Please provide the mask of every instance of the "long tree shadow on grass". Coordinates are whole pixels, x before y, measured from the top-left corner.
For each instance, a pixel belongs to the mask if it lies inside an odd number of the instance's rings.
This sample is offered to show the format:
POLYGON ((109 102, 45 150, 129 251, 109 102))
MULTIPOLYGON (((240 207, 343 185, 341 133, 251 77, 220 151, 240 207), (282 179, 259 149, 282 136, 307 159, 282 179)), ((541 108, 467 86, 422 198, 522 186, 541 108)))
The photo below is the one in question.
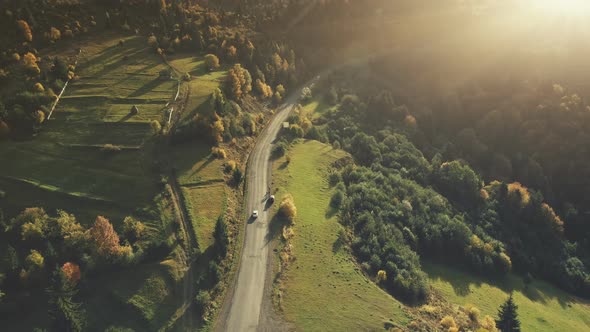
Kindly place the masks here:
POLYGON ((332 252, 335 254, 339 252, 345 245, 346 244, 343 239, 340 236, 333 242, 332 247, 332 252))
POLYGON ((123 117, 119 120, 116 122, 125 122, 134 116, 132 113, 129 113, 123 117))
MULTIPOLYGON (((140 63, 133 63, 126 59, 122 57, 114 62, 110 63, 105 66, 99 71, 91 76, 98 78, 102 78, 108 74, 112 76, 112 72, 119 68, 119 71, 115 74, 121 77, 125 77, 117 81, 116 86, 122 86, 128 82, 126 81, 134 80, 136 75, 141 75, 146 76, 150 69, 154 68, 162 64, 156 60, 132 72, 127 72, 123 66, 130 65, 143 65, 140 63)), ((132 56, 140 52, 138 52, 131 54, 132 56)), ((157 77, 157 73, 152 76, 157 77)))
MULTIPOLYGON (((529 285, 525 285, 525 286, 522 290, 522 294, 532 301, 537 302, 539 302, 544 304, 548 303, 543 293, 540 292, 539 289, 532 284, 529 285)), ((561 300, 559 301, 563 308, 564 305, 561 300)))
POLYGON ((141 87, 135 91, 128 95, 128 97, 138 97, 150 92, 162 84, 166 82, 166 80, 158 78, 155 79, 145 84, 141 87))
MULTIPOLYGON (((83 61, 79 64, 78 69, 86 69, 98 64, 103 63, 110 59, 114 58, 115 56, 120 55, 124 52, 120 45, 115 44, 102 50, 87 60, 83 61)), ((125 52, 130 52, 134 50, 134 48, 129 49, 125 52)), ((84 50, 84 48, 81 49, 84 50)), ((81 54, 84 55, 84 53, 81 54)))
POLYGON ((338 214, 339 211, 340 210, 331 206, 328 206, 328 210, 327 208, 325 215, 326 219, 330 219, 338 214))
MULTIPOLYGON (((110 73, 125 64, 133 64, 128 59, 136 57, 142 52, 142 50, 134 49, 129 49, 124 51, 122 50, 118 53, 108 59, 113 61, 108 61, 104 60, 99 62, 94 61, 94 59, 90 60, 91 61, 96 62, 92 65, 97 65, 103 63, 107 63, 98 71, 91 76, 96 77, 102 77, 110 73)), ((85 61, 81 67, 82 70, 87 69, 92 67, 86 63, 85 61)))
MULTIPOLYGON (((446 282, 450 284, 455 294, 462 296, 466 296, 471 293, 471 287, 481 287, 484 281, 479 279, 469 277, 470 275, 466 278, 462 275, 465 271, 444 271, 440 268, 433 264, 428 263, 423 265, 423 270, 432 278, 436 280, 440 280, 446 282)), ((437 263, 440 264, 449 264, 447 263, 437 263)))
POLYGON ((289 225, 288 221, 279 214, 281 213, 275 213, 273 217, 269 222, 269 231, 267 235, 265 241, 266 239, 265 244, 269 244, 272 240, 277 239, 282 235, 282 231, 284 227, 289 225))
POLYGON ((280 164, 278 168, 280 170, 283 170, 288 167, 289 163, 289 162, 285 160, 282 164, 281 162, 281 166, 280 164))
POLYGON ((197 174, 198 174, 204 169, 212 163, 217 158, 212 155, 210 155, 205 161, 204 163, 200 165, 197 169, 190 174, 190 177, 192 177, 197 174))
POLYGON ((440 262, 435 265, 429 262, 423 264, 424 271, 428 273, 431 278, 449 283, 452 287, 454 292, 460 296, 465 296, 471 292, 471 288, 478 288, 485 284, 498 288, 508 295, 512 292, 519 292, 530 300, 534 302, 545 304, 552 298, 559 302, 560 306, 563 308, 569 307, 574 300, 574 297, 550 285, 551 289, 543 286, 543 281, 535 281, 531 284, 526 286, 520 277, 515 275, 501 276, 486 276, 480 275, 468 270, 455 267, 450 268, 435 266, 442 264, 449 264, 440 262))

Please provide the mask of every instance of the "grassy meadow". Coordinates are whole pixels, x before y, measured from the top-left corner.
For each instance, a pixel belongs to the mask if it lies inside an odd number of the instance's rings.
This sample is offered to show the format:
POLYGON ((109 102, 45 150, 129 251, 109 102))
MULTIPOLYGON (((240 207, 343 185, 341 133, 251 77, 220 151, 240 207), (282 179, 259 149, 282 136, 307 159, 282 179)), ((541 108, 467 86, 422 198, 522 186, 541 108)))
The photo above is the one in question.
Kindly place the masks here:
POLYGON ((409 320, 402 308, 402 304, 390 296, 365 277, 353 260, 352 256, 338 240, 338 233, 342 228, 329 204, 332 190, 329 186, 327 180, 330 164, 346 155, 343 151, 335 150, 330 146, 314 141, 304 141, 294 145, 288 153, 292 161, 287 164, 284 157, 276 161, 273 166, 273 186, 277 191, 277 202, 287 193, 292 194, 298 213, 294 230, 295 234, 291 241, 295 258, 284 273, 282 285, 284 289, 281 303, 286 319, 294 324, 297 330, 306 331, 358 331, 381 330, 393 323, 405 325, 409 320))
POLYGON ((518 306, 518 313, 523 331, 590 331, 590 302, 582 300, 562 291, 543 281, 535 280, 526 288, 521 278, 510 274, 505 280, 492 282, 470 273, 431 263, 423 263, 423 268, 427 272, 432 287, 443 295, 445 299, 454 304, 463 306, 467 304, 473 304, 481 310, 481 314, 496 317, 498 308, 508 297, 511 291, 518 306))
MULTIPOLYGON (((211 146, 204 142, 193 142, 177 144, 171 150, 171 154, 183 195, 201 252, 206 251, 213 243, 213 233, 217 217, 223 213, 226 203, 226 187, 223 174, 223 161, 211 156, 211 146)), ((211 72, 206 67, 203 57, 193 57, 173 56, 170 60, 171 66, 177 71, 190 74, 192 79, 184 84, 188 90, 190 97, 186 105, 180 121, 188 121, 208 106, 207 101, 215 89, 220 87, 227 72, 222 69, 211 72)))
POLYGON ((326 102, 322 96, 314 96, 308 103, 303 106, 302 110, 305 114, 309 115, 309 118, 313 119, 318 118, 322 115, 334 108, 326 102))
MULTIPOLYGON (((12 217, 26 207, 42 206, 51 214, 58 208, 74 213, 83 225, 90 226, 98 214, 110 219, 116 230, 120 231, 124 217, 134 214, 147 225, 148 232, 162 238, 172 253, 156 253, 147 263, 116 271, 105 271, 89 277, 80 293, 87 309, 89 326, 98 332, 113 326, 140 331, 179 330, 176 321, 184 315, 183 280, 186 276, 186 255, 178 244, 172 202, 164 195, 158 195, 163 190, 155 160, 150 120, 167 120, 165 104, 176 95, 177 81, 159 78, 159 72, 169 67, 147 45, 145 37, 123 37, 108 34, 88 39, 81 44, 82 52, 76 71, 77 79, 71 81, 51 118, 36 137, 27 141, 0 141, 0 189, 6 192, 2 207, 7 217, 12 217), (122 151, 108 153, 100 149, 105 144, 119 145, 122 151), (139 109, 138 115, 130 115, 130 109, 135 104, 139 109)), ((213 243, 213 231, 216 219, 224 211, 226 190, 222 169, 224 162, 210 157, 210 146, 194 140, 189 143, 170 147, 171 162, 177 171, 187 207, 202 251, 213 243)), ((219 85, 225 71, 210 73, 202 70, 203 58, 187 54, 174 56, 172 64, 192 74, 192 80, 182 84, 192 90, 186 111, 197 109, 219 85)), ((45 300, 39 300, 23 317, 3 323, 7 330, 32 330, 35 326, 23 325, 23 321, 38 324, 43 321, 47 311, 45 300)), ((54 54, 73 55, 74 50, 56 50, 54 54)))
POLYGON ((7 161, 0 164, 1 184, 7 194, 5 203, 7 215, 13 215, 27 206, 42 206, 51 211, 58 208, 77 214, 82 224, 89 225, 98 213, 105 215, 116 224, 126 215, 132 214, 135 210, 150 204, 158 189, 150 152, 149 139, 151 135, 149 121, 163 117, 165 103, 172 98, 175 91, 175 82, 158 79, 159 71, 166 68, 160 59, 147 48, 143 37, 127 37, 122 39, 109 35, 86 41, 81 45, 82 51, 76 70, 77 79, 71 81, 50 120, 46 121, 42 130, 34 139, 19 142, 7 141, 0 143, 0 159, 7 161), (121 145, 122 150, 114 153, 100 151, 103 144, 121 145), (130 110, 133 105, 139 106, 139 114, 131 117, 130 110))
POLYGON ((188 82, 188 86, 190 98, 185 108, 185 111, 182 116, 182 120, 186 120, 191 118, 200 111, 199 107, 203 105, 208 99, 211 94, 216 88, 220 87, 220 84, 227 74, 227 71, 222 68, 219 70, 211 72, 207 68, 203 57, 173 57, 170 61, 172 67, 181 72, 190 74, 192 78, 198 77, 188 82))

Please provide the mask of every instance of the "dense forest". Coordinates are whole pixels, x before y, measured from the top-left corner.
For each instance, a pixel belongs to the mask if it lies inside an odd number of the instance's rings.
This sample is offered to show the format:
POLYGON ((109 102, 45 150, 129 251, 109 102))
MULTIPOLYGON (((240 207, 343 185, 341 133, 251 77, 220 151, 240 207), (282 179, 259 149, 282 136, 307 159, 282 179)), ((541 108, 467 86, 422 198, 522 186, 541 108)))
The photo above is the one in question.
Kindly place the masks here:
POLYGON ((384 123, 383 119, 391 118, 391 125, 375 125, 371 117, 375 108, 392 100, 390 95, 383 93, 364 103, 357 96, 348 94, 341 97, 339 107, 318 122, 326 122, 318 135, 352 153, 361 167, 346 167, 340 175, 345 186, 340 190, 345 198, 342 203, 342 221, 352 226, 355 231, 353 246, 360 260, 367 263, 366 268, 373 273, 383 270, 392 276, 392 289, 413 300, 423 297, 426 290, 416 253, 427 257, 464 264, 483 274, 500 275, 511 271, 545 277, 571 291, 588 296, 587 251, 583 249, 586 243, 567 236, 569 214, 562 220, 544 198, 542 191, 527 187, 519 182, 518 177, 507 180, 483 180, 491 178, 476 172, 462 156, 449 157, 446 149, 442 148, 429 161, 412 142, 413 138, 422 136, 418 120, 412 116, 407 108, 390 104, 378 118, 384 123))
MULTIPOLYGON (((465 265, 482 274, 499 276, 511 271, 548 280, 578 295, 590 296, 589 188, 590 108, 585 101, 586 86, 578 85, 580 75, 574 74, 566 79, 549 69, 544 72, 536 66, 551 60, 543 58, 534 64, 525 64, 521 54, 484 67, 464 78, 471 65, 460 60, 477 52, 468 46, 449 59, 447 50, 436 48, 395 53, 387 47, 415 45, 416 40, 402 38, 403 32, 392 30, 389 40, 382 39, 388 18, 411 14, 427 8, 419 3, 413 6, 375 1, 373 7, 364 4, 333 1, 317 5, 298 23, 290 32, 309 53, 311 66, 330 67, 332 61, 349 63, 334 70, 313 92, 321 93, 325 102, 334 106, 330 112, 313 121, 314 128, 306 133, 307 137, 329 142, 350 152, 360 167, 346 167, 337 175, 343 182, 334 200, 340 208, 342 222, 354 229, 353 250, 371 275, 384 270, 391 279, 387 287, 410 300, 423 299, 427 289, 419 264, 419 256, 465 265), (357 31, 341 32, 351 20, 372 23, 357 31), (372 54, 358 49, 359 44, 368 47, 372 54), (574 84, 581 90, 569 89, 567 82, 574 84), (346 55, 354 56, 354 61, 346 60, 346 55)), ((450 16, 465 24, 474 24, 460 5, 450 16)), ((430 22, 434 28, 413 31, 418 36, 434 36, 439 22, 430 22)), ((304 10, 310 3, 290 2, 295 9, 283 13, 304 10)), ((441 13, 442 7, 428 6, 429 12, 441 13)), ((495 40, 490 38, 489 44, 481 48, 493 49, 495 40)), ((489 13, 482 25, 494 16, 489 13)), ((441 29, 455 31, 452 25, 441 29)))

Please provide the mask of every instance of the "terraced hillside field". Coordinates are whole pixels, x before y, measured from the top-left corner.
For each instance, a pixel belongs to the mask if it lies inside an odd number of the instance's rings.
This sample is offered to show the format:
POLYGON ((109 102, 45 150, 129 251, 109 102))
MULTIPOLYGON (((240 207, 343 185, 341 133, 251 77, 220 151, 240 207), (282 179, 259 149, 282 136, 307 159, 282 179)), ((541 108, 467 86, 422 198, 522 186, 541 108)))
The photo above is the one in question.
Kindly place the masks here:
MULTIPOLYGON (((192 141, 175 145, 170 149, 172 161, 177 173, 179 185, 181 186, 183 198, 187 206, 189 215, 201 252, 206 251, 213 243, 213 233, 216 220, 223 212, 226 205, 226 186, 222 170, 224 161, 211 156, 211 146, 205 142, 199 141, 192 141)), ((203 57, 192 57, 180 56, 170 58, 170 65, 178 72, 190 74, 192 79, 183 85, 190 97, 185 106, 179 122, 189 121, 197 114, 209 106, 208 100, 213 91, 220 87, 228 71, 220 70, 211 72, 206 68, 203 57)))
MULTIPOLYGON (((83 224, 89 224, 99 212, 116 221, 151 202, 157 191, 155 174, 150 154, 149 139, 151 135, 149 120, 161 118, 165 113, 164 105, 175 95, 176 81, 159 79, 159 71, 166 69, 166 65, 146 47, 144 37, 129 37, 123 39, 123 46, 119 45, 119 38, 105 36, 87 42, 81 45, 82 50, 76 72, 79 78, 71 81, 51 118, 36 138, 22 142, 0 142, 0 159, 5 160, 0 165, 0 185, 6 192, 6 214, 10 215, 28 206, 43 206, 50 210, 56 208, 67 209, 79 216, 83 224), (121 151, 111 153, 102 151, 101 147, 106 144, 121 146, 121 151), (139 114, 131 116, 130 111, 133 104, 139 108, 139 114)), ((76 52, 70 49, 66 54, 76 52)))
MULTIPOLYGON (((194 296, 186 297, 186 280, 193 282, 188 276, 187 257, 178 238, 174 207, 164 190, 155 140, 150 125, 151 120, 165 122, 168 118, 166 104, 173 99, 177 91, 177 80, 159 75, 169 66, 147 45, 145 36, 122 37, 107 34, 88 38, 78 45, 82 50, 76 70, 77 79, 71 81, 55 111, 37 136, 27 141, 0 141, 0 189, 7 193, 1 204, 6 216, 12 217, 26 207, 41 206, 53 215, 57 208, 74 213, 80 223, 89 227, 98 215, 106 216, 120 233, 124 217, 133 215, 145 223, 150 234, 164 239, 165 245, 172 252, 158 252, 140 265, 87 276, 80 294, 88 313, 88 324, 100 332, 109 327, 131 328, 137 331, 183 330, 188 306, 194 296), (106 144, 118 146, 120 151, 103 151, 106 144), (136 115, 129 112, 134 104, 140 110, 136 115)), ((179 146, 169 146, 170 163, 176 170, 200 249, 204 250, 212 244, 215 221, 224 209, 226 184, 223 179, 222 161, 210 158, 210 146, 195 140, 179 146)), ((182 93, 192 90, 187 101, 190 108, 199 108, 218 85, 225 72, 201 72, 202 56, 181 53, 172 60, 173 65, 181 63, 185 65, 181 70, 192 73, 193 79, 182 84, 182 93)), ((40 299, 24 313, 28 318, 18 317, 2 323, 7 330, 31 330, 46 319, 46 301, 40 299)), ((77 47, 56 50, 55 54, 75 56, 77 47)), ((206 256, 200 259, 204 267, 208 267, 206 256)))

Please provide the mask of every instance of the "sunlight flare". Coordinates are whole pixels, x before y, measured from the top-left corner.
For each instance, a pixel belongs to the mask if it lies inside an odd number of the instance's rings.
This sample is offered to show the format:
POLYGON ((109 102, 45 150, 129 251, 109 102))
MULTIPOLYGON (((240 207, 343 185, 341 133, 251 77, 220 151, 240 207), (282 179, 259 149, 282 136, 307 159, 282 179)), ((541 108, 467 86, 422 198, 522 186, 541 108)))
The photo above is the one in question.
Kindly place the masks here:
POLYGON ((581 17, 585 17, 590 16, 590 1, 586 0, 530 0, 535 8, 549 14, 562 16, 581 17))

